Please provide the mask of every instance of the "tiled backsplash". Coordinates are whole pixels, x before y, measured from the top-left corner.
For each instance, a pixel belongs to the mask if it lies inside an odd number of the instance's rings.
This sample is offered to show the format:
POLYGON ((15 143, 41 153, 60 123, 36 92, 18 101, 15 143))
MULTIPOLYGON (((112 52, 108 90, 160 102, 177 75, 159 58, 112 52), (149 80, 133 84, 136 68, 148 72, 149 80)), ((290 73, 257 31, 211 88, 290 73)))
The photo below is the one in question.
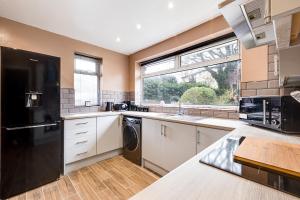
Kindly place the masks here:
POLYGON ((102 101, 101 101, 103 105, 101 106, 105 106, 104 104, 107 102, 111 102, 118 103, 132 99, 131 96, 131 92, 123 92, 117 91, 103 90, 102 93, 102 101))
POLYGON ((105 103, 109 101, 117 103, 125 101, 130 99, 130 92, 111 91, 107 90, 103 90, 101 96, 100 100, 101 104, 100 106, 84 107, 86 106, 75 106, 75 100, 74 89, 72 88, 62 88, 61 91, 61 114, 80 113, 95 112, 100 111, 105 109, 105 103))
MULTIPOLYGON (((102 105, 100 106, 84 107, 86 106, 75 107, 75 103, 74 88, 61 88, 61 114, 79 113, 83 113, 100 111, 105 109, 105 104, 108 100, 116 103, 121 102, 127 100, 134 100, 134 92, 125 92, 113 91, 103 90, 101 99, 102 105)), ((185 108, 183 113, 190 115, 199 115, 209 117, 227 118, 232 119, 238 119, 238 112, 234 110, 219 109, 195 108, 185 108)), ((150 106, 150 111, 153 112, 178 113, 178 107, 170 107, 154 106, 150 106)))
MULTIPOLYGON (((239 117, 238 108, 234 109, 214 108, 198 108, 194 107, 196 108, 184 108, 184 114, 191 115, 199 116, 212 117, 230 119, 238 119, 239 117)), ((172 114, 178 113, 178 107, 173 107, 153 106, 149 106, 150 110, 150 112, 155 112, 174 113, 172 114)))
POLYGON ((277 55, 278 53, 275 45, 269 45, 268 50, 268 79, 263 81, 253 82, 242 82, 241 85, 241 95, 242 97, 253 96, 265 96, 276 95, 280 95, 279 78, 279 77, 274 75, 274 55, 277 55))

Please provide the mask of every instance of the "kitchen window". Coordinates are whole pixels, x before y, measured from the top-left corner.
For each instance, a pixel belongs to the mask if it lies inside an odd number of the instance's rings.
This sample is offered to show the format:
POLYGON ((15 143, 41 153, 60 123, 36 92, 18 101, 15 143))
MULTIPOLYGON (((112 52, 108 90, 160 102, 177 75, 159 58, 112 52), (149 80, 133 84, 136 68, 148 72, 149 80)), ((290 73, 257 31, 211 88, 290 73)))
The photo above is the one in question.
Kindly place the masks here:
POLYGON ((142 100, 143 104, 177 104, 181 102, 186 105, 207 105, 230 106, 234 106, 238 105, 239 94, 240 90, 240 56, 239 43, 236 38, 231 38, 220 41, 192 50, 187 51, 161 60, 142 65, 141 75, 142 79, 142 100))
POLYGON ((100 68, 101 60, 99 59, 89 57, 81 55, 75 54, 75 62, 74 77, 75 99, 75 106, 92 106, 99 105, 100 89, 100 68))

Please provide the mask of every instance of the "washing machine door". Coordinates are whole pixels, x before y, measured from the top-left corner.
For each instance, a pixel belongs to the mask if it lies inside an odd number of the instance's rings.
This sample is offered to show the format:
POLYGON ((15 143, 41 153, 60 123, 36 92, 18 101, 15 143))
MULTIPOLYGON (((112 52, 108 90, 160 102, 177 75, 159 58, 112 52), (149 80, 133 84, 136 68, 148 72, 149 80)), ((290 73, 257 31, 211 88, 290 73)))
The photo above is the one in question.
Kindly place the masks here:
POLYGON ((132 152, 137 150, 139 146, 139 138, 137 130, 130 124, 126 124, 123 131, 124 135, 123 134, 124 146, 125 150, 132 152))

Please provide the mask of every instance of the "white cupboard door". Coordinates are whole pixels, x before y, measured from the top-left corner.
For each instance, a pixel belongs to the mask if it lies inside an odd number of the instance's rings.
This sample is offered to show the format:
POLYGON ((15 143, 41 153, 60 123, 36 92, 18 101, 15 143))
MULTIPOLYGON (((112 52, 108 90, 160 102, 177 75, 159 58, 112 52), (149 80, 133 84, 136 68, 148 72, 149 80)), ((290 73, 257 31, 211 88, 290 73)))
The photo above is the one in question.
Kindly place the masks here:
POLYGON ((163 154, 162 152, 163 158, 163 163, 161 166, 164 170, 170 171, 174 169, 189 159, 196 155, 196 127, 194 126, 168 122, 162 122, 163 128, 163 154))
POLYGON ((162 131, 161 122, 157 120, 155 120, 143 118, 142 121, 142 155, 143 159, 145 159, 151 162, 156 165, 161 166, 162 164, 162 131))
POLYGON ((202 127, 198 127, 197 130, 197 153, 201 152, 203 150, 220 139, 221 138, 229 133, 229 131, 222 130, 209 128, 202 127))
POLYGON ((109 116, 97 117, 97 154, 101 154, 110 151, 122 148, 123 144, 122 125, 121 116, 117 115, 112 115, 114 116, 109 116))

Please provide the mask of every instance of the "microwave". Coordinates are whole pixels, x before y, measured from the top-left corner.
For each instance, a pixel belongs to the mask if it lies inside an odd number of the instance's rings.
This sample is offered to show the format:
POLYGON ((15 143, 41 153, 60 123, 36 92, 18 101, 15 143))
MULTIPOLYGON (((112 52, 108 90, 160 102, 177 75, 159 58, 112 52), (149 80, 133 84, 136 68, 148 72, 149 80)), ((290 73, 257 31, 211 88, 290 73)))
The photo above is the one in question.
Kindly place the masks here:
POLYGON ((300 103, 290 96, 273 96, 271 97, 249 97, 241 98, 239 106, 240 117, 239 115, 240 120, 247 122, 250 124, 278 131, 289 134, 300 134, 300 103))

